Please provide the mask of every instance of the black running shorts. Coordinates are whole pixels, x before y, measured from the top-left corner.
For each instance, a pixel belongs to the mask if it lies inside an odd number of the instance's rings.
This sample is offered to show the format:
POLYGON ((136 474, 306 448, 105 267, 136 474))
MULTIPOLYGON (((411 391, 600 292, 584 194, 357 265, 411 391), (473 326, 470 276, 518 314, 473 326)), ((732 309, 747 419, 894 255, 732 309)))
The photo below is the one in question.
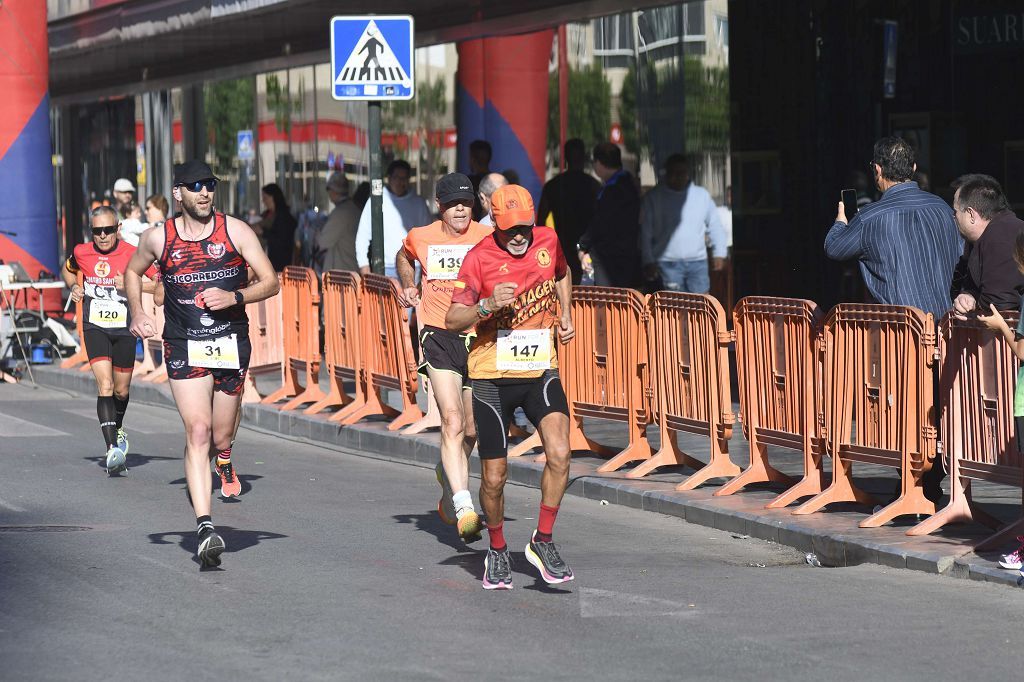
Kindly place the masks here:
POLYGON ((470 336, 431 326, 424 326, 420 336, 422 362, 418 369, 419 373, 429 379, 427 372, 428 368, 436 372, 449 372, 457 375, 463 380, 464 388, 468 389, 472 386, 468 380, 468 363, 470 336))
POLYGON ((535 379, 523 380, 519 379, 473 380, 473 410, 478 436, 478 451, 481 459, 506 458, 508 445, 508 431, 516 408, 521 407, 530 421, 537 427, 545 416, 552 413, 568 414, 568 403, 557 370, 552 369, 535 379))
POLYGON ((84 343, 90 364, 102 361, 111 361, 114 371, 127 373, 133 371, 136 357, 136 337, 129 335, 112 335, 99 328, 88 327, 83 330, 84 343))
POLYGON ((216 369, 204 367, 193 367, 189 365, 187 339, 164 339, 164 361, 170 380, 181 380, 197 378, 212 375, 214 379, 214 390, 233 396, 239 396, 243 389, 251 354, 251 344, 248 336, 237 336, 239 369, 216 369))

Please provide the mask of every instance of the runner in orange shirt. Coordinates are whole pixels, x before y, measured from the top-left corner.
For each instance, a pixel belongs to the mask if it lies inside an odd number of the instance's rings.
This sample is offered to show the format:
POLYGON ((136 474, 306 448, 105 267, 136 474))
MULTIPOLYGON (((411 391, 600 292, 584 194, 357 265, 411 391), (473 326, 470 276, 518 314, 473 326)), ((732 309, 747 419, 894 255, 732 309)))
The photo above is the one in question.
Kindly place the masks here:
POLYGON ((571 315, 571 278, 555 231, 536 224, 532 196, 520 185, 500 187, 492 197, 492 214, 497 230, 465 255, 446 320, 448 330, 462 330, 476 322, 478 335, 471 345, 468 366, 473 385, 473 407, 478 435, 482 474, 480 501, 487 518, 490 546, 485 558, 483 582, 484 589, 511 589, 511 559, 503 534, 504 507, 503 490, 507 475, 507 432, 516 407, 521 407, 540 432, 547 461, 541 479, 541 501, 538 524, 525 551, 526 559, 536 567, 547 584, 562 583, 575 578, 552 542, 552 528, 568 482, 570 456, 568 406, 558 373, 553 330, 557 325, 559 341, 566 343, 575 335, 571 315))
POLYGON ((441 416, 441 459, 435 470, 443 493, 437 511, 446 523, 457 525, 459 535, 468 543, 480 539, 482 524, 468 489, 468 458, 474 446, 476 435, 471 414, 471 395, 466 366, 473 322, 460 330, 450 331, 445 327, 445 318, 463 258, 480 240, 490 235, 493 230, 471 220, 474 198, 472 184, 464 174, 452 173, 441 178, 437 184, 436 201, 440 219, 429 225, 411 229, 396 257, 396 267, 402 286, 401 299, 404 306, 418 306, 423 326, 421 334, 422 363, 419 369, 430 381, 441 416), (415 285, 415 261, 423 267, 422 294, 415 285))

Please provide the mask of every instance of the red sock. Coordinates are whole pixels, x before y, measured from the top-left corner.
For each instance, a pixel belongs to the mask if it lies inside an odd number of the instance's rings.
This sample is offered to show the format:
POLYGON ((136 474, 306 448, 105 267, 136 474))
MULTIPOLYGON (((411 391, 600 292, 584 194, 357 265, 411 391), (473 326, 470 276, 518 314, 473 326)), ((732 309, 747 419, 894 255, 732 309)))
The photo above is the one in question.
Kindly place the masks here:
POLYGON ((216 457, 218 467, 219 466, 230 461, 232 448, 230 447, 218 453, 216 457))
POLYGON ((553 507, 542 504, 540 506, 536 538, 541 541, 546 542, 551 542, 553 528, 559 508, 558 506, 553 507))
POLYGON ((490 548, 494 550, 500 551, 505 549, 507 545, 503 533, 503 522, 493 526, 489 524, 487 526, 490 542, 490 548))

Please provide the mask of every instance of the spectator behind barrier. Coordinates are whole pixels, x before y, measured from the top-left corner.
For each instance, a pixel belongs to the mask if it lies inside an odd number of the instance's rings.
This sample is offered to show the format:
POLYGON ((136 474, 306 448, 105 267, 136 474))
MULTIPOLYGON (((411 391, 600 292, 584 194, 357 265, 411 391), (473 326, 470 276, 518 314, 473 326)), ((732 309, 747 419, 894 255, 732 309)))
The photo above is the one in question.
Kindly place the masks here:
POLYGON ((580 284, 582 273, 578 252, 578 242, 592 220, 601 184, 585 171, 586 149, 581 138, 572 138, 565 143, 564 150, 566 170, 545 183, 538 206, 538 224, 547 224, 550 215, 561 246, 571 272, 573 284, 580 284))
POLYGON ((598 286, 613 286, 639 289, 642 281, 639 242, 640 195, 634 177, 622 168, 621 152, 618 146, 609 142, 597 144, 593 150, 594 171, 603 183, 598 195, 596 209, 587 231, 580 239, 580 249, 592 257, 594 270, 594 283, 598 286))

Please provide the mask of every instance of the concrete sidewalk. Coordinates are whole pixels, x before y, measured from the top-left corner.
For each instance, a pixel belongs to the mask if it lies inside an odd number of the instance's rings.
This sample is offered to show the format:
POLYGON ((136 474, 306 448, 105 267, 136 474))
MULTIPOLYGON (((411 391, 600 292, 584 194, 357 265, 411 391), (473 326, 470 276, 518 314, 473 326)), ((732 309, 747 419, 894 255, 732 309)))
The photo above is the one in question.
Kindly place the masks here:
MULTIPOLYGON (((826 512, 794 517, 789 509, 767 510, 763 506, 782 490, 760 484, 728 497, 712 497, 722 480, 691 491, 677 492, 674 486, 692 472, 669 466, 639 481, 624 478, 625 471, 603 475, 596 471, 604 459, 579 453, 573 457, 569 494, 678 517, 688 522, 787 545, 815 555, 823 566, 851 566, 864 562, 1018 586, 1019 572, 1000 569, 996 562, 1000 553, 1013 548, 975 554, 972 546, 990 533, 978 525, 953 525, 926 537, 908 537, 904 531, 916 522, 910 516, 882 528, 860 529, 857 524, 871 511, 857 505, 831 505, 826 512)), ((439 459, 439 437, 436 432, 407 437, 386 430, 387 421, 368 421, 343 429, 327 420, 330 414, 306 415, 299 411, 283 412, 270 405, 246 404, 242 423, 254 428, 364 456, 433 467, 439 459)), ((1021 513, 1020 489, 974 483, 974 499, 985 505, 986 510, 1005 521, 1016 519, 1021 513)), ((35 377, 39 384, 91 395, 95 390, 91 373, 35 365, 35 377)), ((897 479, 893 469, 858 464, 857 479, 862 488, 884 500, 891 496, 897 479)), ((537 488, 543 466, 528 456, 510 459, 509 481, 537 488)), ((584 422, 588 436, 611 447, 624 447, 625 430, 617 424, 597 420, 584 422)), ((156 385, 135 379, 132 386, 132 400, 168 405, 173 403, 167 384, 156 385)), ((773 462, 782 472, 795 476, 801 473, 801 454, 784 449, 768 448, 773 462)), ((706 462, 710 449, 707 439, 680 433, 679 444, 690 455, 706 462)), ((737 423, 730 444, 731 459, 742 467, 748 462, 748 446, 737 423)), ((277 378, 259 380, 260 390, 268 393, 277 378)), ((648 433, 653 446, 658 446, 657 429, 651 428, 648 433)), ((472 473, 479 472, 479 460, 471 459, 472 473)))

